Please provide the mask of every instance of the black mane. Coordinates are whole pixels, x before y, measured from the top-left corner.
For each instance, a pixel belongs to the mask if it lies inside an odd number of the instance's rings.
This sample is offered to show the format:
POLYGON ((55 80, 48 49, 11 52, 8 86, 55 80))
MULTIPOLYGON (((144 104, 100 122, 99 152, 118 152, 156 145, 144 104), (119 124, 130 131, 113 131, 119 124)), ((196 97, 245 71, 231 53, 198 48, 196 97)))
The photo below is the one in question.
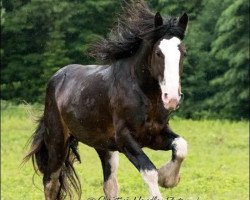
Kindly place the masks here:
POLYGON ((140 46, 143 40, 151 41, 155 42, 165 35, 176 36, 183 40, 184 34, 184 30, 180 27, 177 26, 177 18, 173 17, 167 17, 164 21, 163 25, 159 27, 155 28, 154 17, 155 19, 155 14, 150 11, 144 0, 129 0, 125 1, 125 5, 122 13, 118 19, 117 23, 110 33, 108 38, 102 40, 93 45, 90 55, 94 57, 107 63, 110 63, 120 59, 128 57, 136 53, 140 46))

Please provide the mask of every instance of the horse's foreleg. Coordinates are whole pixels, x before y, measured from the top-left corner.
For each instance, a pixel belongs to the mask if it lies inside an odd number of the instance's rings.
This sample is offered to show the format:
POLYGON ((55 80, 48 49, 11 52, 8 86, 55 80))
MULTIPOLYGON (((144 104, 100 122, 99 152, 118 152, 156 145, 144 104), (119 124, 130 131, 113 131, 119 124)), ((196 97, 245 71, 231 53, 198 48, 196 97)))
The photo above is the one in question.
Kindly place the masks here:
POLYGON ((164 140, 167 145, 168 143, 168 149, 172 149, 172 159, 164 165, 158 170, 159 178, 159 185, 166 188, 170 188, 174 187, 179 183, 180 177, 180 169, 182 162, 185 158, 187 154, 187 142, 181 137, 177 135, 170 130, 168 129, 164 134, 164 140))
POLYGON ((104 182, 104 192, 108 200, 109 199, 113 199, 118 198, 118 184, 116 176, 116 172, 118 167, 119 161, 119 154, 116 150, 115 152, 100 150, 96 150, 101 160, 103 170, 104 182))
POLYGON ((157 200, 161 200, 162 198, 158 185, 158 173, 155 166, 154 165, 142 150, 136 142, 131 135, 131 132, 125 127, 121 128, 120 126, 116 134, 116 141, 119 148, 132 163, 140 172, 144 181, 147 185, 149 188, 150 193, 151 197, 157 198, 157 200))

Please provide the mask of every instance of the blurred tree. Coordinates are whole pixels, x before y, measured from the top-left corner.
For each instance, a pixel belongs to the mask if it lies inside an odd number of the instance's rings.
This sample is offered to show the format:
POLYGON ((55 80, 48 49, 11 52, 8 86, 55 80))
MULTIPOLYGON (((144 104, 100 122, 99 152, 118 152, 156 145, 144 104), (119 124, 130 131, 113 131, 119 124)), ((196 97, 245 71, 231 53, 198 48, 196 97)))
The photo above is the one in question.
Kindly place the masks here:
POLYGON ((180 114, 188 118, 210 117, 236 119, 249 118, 249 28, 249 3, 245 0, 236 1, 230 0, 215 1, 215 0, 203 1, 203 10, 197 18, 195 22, 190 25, 187 39, 188 53, 187 63, 183 81, 183 90, 187 97, 184 103, 183 109, 180 109, 180 114))
POLYGON ((206 100, 210 98, 216 91, 216 88, 209 86, 209 81, 215 78, 218 74, 223 72, 219 62, 215 60, 214 56, 210 55, 211 49, 211 43, 216 39, 215 26, 220 15, 223 10, 227 7, 228 3, 226 0, 219 1, 215 0, 203 0, 201 6, 202 10, 195 20, 190 22, 188 30, 186 43, 188 55, 184 69, 184 74, 182 79, 183 85, 183 92, 185 95, 185 100, 183 105, 180 109, 179 114, 187 118, 195 118, 208 117, 213 114, 214 110, 209 110, 206 100))
POLYGON ((62 51, 64 41, 60 39, 61 35, 54 36, 53 34, 61 22, 55 19, 60 18, 67 13, 65 4, 59 3, 61 1, 38 1, 26 1, 18 6, 18 3, 14 1, 12 7, 7 0, 3 2, 4 8, 7 2, 10 11, 6 8, 5 20, 2 26, 2 45, 3 51, 2 64, 3 70, 2 68, 1 93, 1 98, 8 99, 15 99, 20 100, 24 99, 31 102, 39 100, 43 93, 40 92, 44 89, 46 79, 41 78, 44 74, 45 68, 53 71, 53 67, 63 63, 62 61, 68 61, 62 51), (53 58, 53 65, 50 61, 54 55, 58 56, 53 58), (54 40, 52 46, 50 40, 54 40), (53 45, 53 51, 50 49, 53 45))
POLYGON ((202 9, 202 4, 203 0, 188 0, 190 1, 183 0, 179 0, 175 1, 171 0, 150 0, 149 3, 155 10, 167 15, 168 16, 179 16, 183 14, 184 12, 188 13, 190 19, 193 21, 202 9))
POLYGON ((249 11, 250 9, 248 0, 238 0, 236 1, 230 1, 230 5, 224 10, 218 20, 215 28, 216 34, 216 39, 213 41, 211 54, 215 56, 217 60, 224 64, 221 65, 223 72, 210 82, 212 87, 217 89, 212 98, 208 101, 212 108, 218 111, 217 113, 227 118, 238 119, 245 118, 249 118, 249 11))
POLYGON ((93 40, 106 34, 108 29, 112 27, 114 18, 114 14, 118 9, 120 3, 114 0, 108 0, 104 1, 98 0, 94 2, 91 0, 82 1, 74 0, 49 0, 45 1, 39 0, 24 1, 17 0, 13 1, 3 0, 3 15, 1 15, 1 40, 2 44, 1 49, 1 62, 2 66, 1 89, 1 99, 25 100, 29 102, 42 101, 44 95, 46 83, 50 76, 57 70, 65 65, 72 63, 83 63, 87 64, 92 61, 87 55, 89 45, 93 40))

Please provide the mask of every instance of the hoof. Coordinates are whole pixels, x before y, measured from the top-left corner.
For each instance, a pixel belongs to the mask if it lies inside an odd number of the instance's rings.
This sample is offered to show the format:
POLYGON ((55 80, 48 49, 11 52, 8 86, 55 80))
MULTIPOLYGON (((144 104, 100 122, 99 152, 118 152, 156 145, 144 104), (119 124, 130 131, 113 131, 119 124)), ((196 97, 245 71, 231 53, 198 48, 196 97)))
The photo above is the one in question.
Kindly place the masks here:
POLYGON ((158 170, 158 183, 161 187, 168 188, 172 188, 178 185, 178 184, 180 180, 180 175, 179 170, 177 171, 172 169, 170 162, 168 165, 164 166, 158 170))
POLYGON ((174 178, 165 178, 159 179, 159 180, 158 182, 161 187, 166 188, 172 188, 177 186, 180 181, 180 175, 177 175, 177 177, 173 179, 174 178))

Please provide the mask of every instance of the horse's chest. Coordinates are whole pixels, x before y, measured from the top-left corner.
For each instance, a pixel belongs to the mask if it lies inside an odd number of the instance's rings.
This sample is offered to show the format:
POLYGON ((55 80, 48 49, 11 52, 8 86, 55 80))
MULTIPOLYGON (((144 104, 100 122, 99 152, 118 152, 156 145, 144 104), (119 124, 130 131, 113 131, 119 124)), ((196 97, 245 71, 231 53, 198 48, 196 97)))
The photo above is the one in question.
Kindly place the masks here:
POLYGON ((145 127, 145 128, 146 133, 154 134, 158 134, 163 129, 165 125, 164 123, 160 123, 154 120, 149 121, 151 122, 146 122, 145 127))
POLYGON ((142 148, 143 147, 148 147, 155 143, 157 139, 155 138, 159 138, 159 137, 164 129, 164 127, 167 125, 163 123, 159 123, 158 121, 152 119, 152 120, 145 122, 144 126, 143 126, 136 131, 136 135, 135 138, 142 148))
POLYGON ((151 103, 150 107, 148 107, 148 113, 145 125, 145 130, 148 132, 153 133, 155 134, 160 132, 166 124, 167 122, 168 113, 167 112, 163 107, 161 103, 158 101, 156 101, 151 103))
POLYGON ((166 122, 167 116, 165 110, 159 109, 158 105, 156 104, 152 104, 149 108, 148 106, 147 115, 145 116, 145 120, 142 126, 137 129, 138 134, 141 138, 145 138, 150 137, 154 135, 160 134, 163 129, 166 125, 167 121, 166 122))

